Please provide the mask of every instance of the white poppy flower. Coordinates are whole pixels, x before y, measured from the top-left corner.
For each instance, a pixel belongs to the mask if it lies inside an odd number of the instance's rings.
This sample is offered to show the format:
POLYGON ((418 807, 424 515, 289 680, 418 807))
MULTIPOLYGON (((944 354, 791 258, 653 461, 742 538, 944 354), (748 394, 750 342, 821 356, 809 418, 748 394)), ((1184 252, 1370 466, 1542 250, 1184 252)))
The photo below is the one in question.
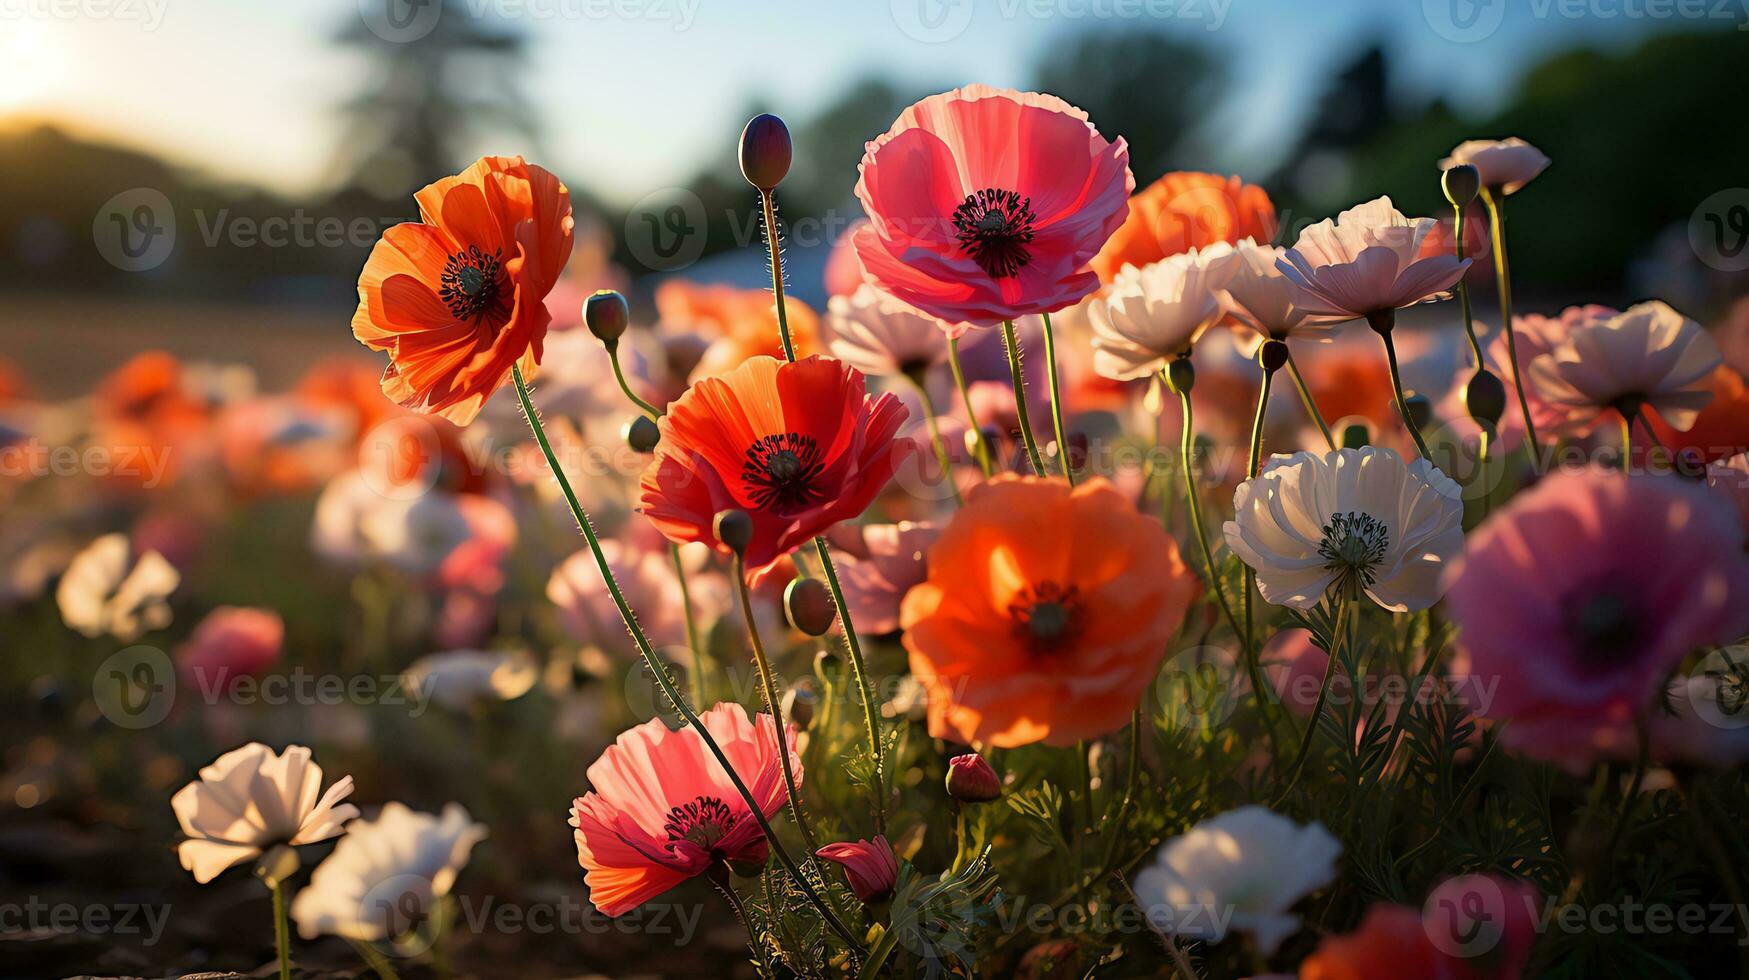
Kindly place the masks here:
POLYGON ((1223 525, 1227 545, 1254 571, 1264 600, 1304 610, 1314 607, 1332 587, 1350 581, 1384 609, 1399 612, 1425 609, 1439 599, 1441 572, 1463 549, 1461 488, 1422 457, 1407 465, 1395 451, 1375 446, 1317 454, 1309 452, 1273 456, 1256 478, 1241 483, 1235 493, 1235 519, 1223 525))
POLYGON ((253 859, 277 844, 298 845, 320 842, 343 833, 343 823, 359 814, 355 805, 339 803, 353 791, 351 776, 343 777, 321 794, 322 769, 311 761, 310 749, 293 744, 278 756, 267 745, 251 743, 223 755, 199 771, 199 777, 172 796, 171 805, 188 840, 179 845, 178 852, 182 865, 203 885, 233 865, 253 859))
POLYGON ((1423 253, 1424 242, 1439 224, 1434 218, 1409 218, 1395 209, 1389 197, 1381 197, 1341 212, 1335 220, 1326 219, 1305 229, 1292 248, 1283 251, 1276 268, 1303 290, 1295 304, 1311 315, 1351 319, 1444 298, 1469 267, 1470 261, 1445 252, 1423 253))
POLYGON ((147 551, 134 560, 129 540, 125 534, 116 533, 97 538, 70 562, 60 582, 55 596, 65 624, 90 638, 109 634, 126 643, 144 633, 168 626, 173 616, 166 600, 181 582, 178 571, 156 551, 147 551))
POLYGON ((1443 171, 1462 164, 1469 164, 1476 167, 1483 186, 1500 189, 1503 194, 1513 194, 1542 172, 1550 163, 1550 159, 1534 146, 1520 138, 1514 137, 1502 140, 1469 140, 1458 145, 1439 164, 1439 169, 1443 171))
POLYGON ((1264 955, 1272 954, 1281 942, 1300 928, 1300 919, 1288 910, 1302 898, 1334 880, 1342 845, 1318 822, 1303 826, 1260 805, 1248 805, 1205 820, 1162 846, 1154 862, 1135 877, 1134 894, 1153 926, 1168 935, 1219 942, 1232 930, 1251 935, 1264 955))
POLYGON ((1224 285, 1218 292, 1224 308, 1241 327, 1242 349, 1248 356, 1255 356, 1256 347, 1265 339, 1286 340, 1290 336, 1328 341, 1335 319, 1310 314, 1295 303, 1302 294, 1300 287, 1276 267, 1286 249, 1268 244, 1261 245, 1245 238, 1234 246, 1237 256, 1224 285))
POLYGON ((825 318, 831 354, 867 375, 892 376, 931 366, 946 359, 948 338, 961 336, 970 326, 966 324, 951 325, 913 307, 866 281, 850 295, 830 297, 825 318))
POLYGON ((1567 411, 1569 417, 1556 428, 1562 435, 1580 435, 1590 430, 1603 415, 1613 410, 1635 410, 1649 405, 1674 428, 1686 431, 1713 396, 1706 379, 1722 362, 1721 354, 1707 331, 1663 302, 1650 300, 1606 319, 1593 319, 1576 324, 1558 344, 1530 362, 1526 374, 1545 403, 1567 411))
POLYGON ((1189 350, 1201 334, 1221 321, 1225 314, 1218 291, 1225 283, 1237 258, 1232 246, 1223 242, 1198 250, 1187 251, 1138 268, 1125 265, 1100 299, 1093 302, 1088 311, 1093 334, 1094 368, 1099 375, 1117 380, 1129 380, 1148 376, 1165 366, 1169 360, 1189 350))
POLYGON ((448 710, 464 711, 478 704, 516 699, 527 693, 538 680, 539 670, 531 657, 523 652, 484 651, 462 650, 427 655, 413 664, 403 675, 404 683, 448 710))
POLYGON ((486 836, 486 827, 473 822, 459 804, 449 803, 439 818, 391 801, 374 821, 357 820, 329 857, 314 870, 309 883, 292 902, 290 914, 305 940, 329 934, 367 943, 388 940, 409 932, 434 910, 436 902, 449 893, 475 845, 486 836))

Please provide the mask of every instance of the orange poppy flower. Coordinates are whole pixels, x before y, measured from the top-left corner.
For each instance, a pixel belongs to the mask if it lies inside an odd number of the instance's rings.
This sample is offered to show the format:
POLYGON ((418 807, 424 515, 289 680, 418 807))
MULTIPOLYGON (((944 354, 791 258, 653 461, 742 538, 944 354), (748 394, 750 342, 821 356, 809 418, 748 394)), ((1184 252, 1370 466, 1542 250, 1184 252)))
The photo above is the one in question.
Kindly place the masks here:
POLYGON ((353 334, 363 344, 391 355, 380 384, 387 397, 408 408, 467 425, 519 362, 527 375, 538 364, 549 315, 543 303, 570 255, 574 223, 568 189, 553 174, 518 157, 485 157, 458 175, 429 184, 415 195, 423 220, 390 227, 374 248, 359 278, 360 303, 353 319, 353 334))
POLYGON ((1170 172, 1129 199, 1129 215, 1090 263, 1101 282, 1109 284, 1126 263, 1140 267, 1179 253, 1221 242, 1236 242, 1249 237, 1261 244, 1274 240, 1278 220, 1272 202, 1260 187, 1244 184, 1237 178, 1197 172, 1170 172))
POLYGON ((1058 747, 1110 733, 1126 723, 1203 585, 1184 563, 1172 538, 1103 479, 1072 488, 1056 479, 1004 476, 975 490, 928 552, 928 579, 907 592, 900 611, 911 670, 928 694, 929 731, 933 737, 1012 748, 1041 741, 1058 747))
POLYGON ((657 529, 676 544, 702 540, 725 554, 730 550, 714 537, 713 516, 724 509, 742 509, 753 518, 753 536, 744 556, 749 569, 760 570, 837 522, 859 516, 915 447, 914 440, 894 438, 909 413, 892 393, 869 396, 862 375, 839 360, 816 355, 793 363, 758 355, 726 374, 697 381, 660 419, 660 438, 654 458, 642 474, 641 508, 657 529))
MULTIPOLYGON (((725 373, 751 358, 759 356, 783 357, 774 299, 769 290, 694 283, 673 278, 659 285, 655 298, 659 317, 664 325, 692 331, 710 342, 689 375, 693 379, 725 373)), ((819 316, 810 306, 792 297, 786 297, 785 312, 798 358, 819 352, 819 316)))
POLYGON ((1720 365, 1706 381, 1714 397, 1697 415, 1692 426, 1686 432, 1673 428, 1653 409, 1648 408, 1646 414, 1662 445, 1673 452, 1691 448, 1709 462, 1730 458, 1749 449, 1749 388, 1742 374, 1727 365, 1720 365))

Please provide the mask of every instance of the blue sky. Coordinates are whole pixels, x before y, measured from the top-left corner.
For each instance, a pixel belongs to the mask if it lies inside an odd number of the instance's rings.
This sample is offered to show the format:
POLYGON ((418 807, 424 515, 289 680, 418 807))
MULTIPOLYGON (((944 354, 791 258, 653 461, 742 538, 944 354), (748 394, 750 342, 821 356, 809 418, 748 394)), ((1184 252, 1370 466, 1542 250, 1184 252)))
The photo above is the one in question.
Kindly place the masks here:
MULTIPOLYGON (((1296 134, 1296 125, 1331 69, 1375 37, 1389 46, 1397 79, 1414 99, 1443 94, 1461 110, 1481 113, 1505 97, 1526 67, 1545 51, 1578 43, 1617 48, 1662 30, 1742 24, 1741 0, 1648 8, 1645 0, 982 0, 460 0, 462 12, 522 23, 534 40, 526 86, 546 127, 546 157, 553 166, 614 201, 627 202, 689 176, 706 156, 735 140, 748 101, 761 97, 783 112, 804 115, 871 71, 942 89, 972 81, 1017 86, 1065 38, 1085 29, 1169 31, 1204 41, 1232 63, 1234 84, 1225 102, 1209 106, 1208 128, 1222 136, 1204 167, 1260 171, 1296 134)), ((368 65, 330 39, 376 0, 0 0, 0 63, 10 66, 0 93, 0 124, 47 117, 232 178, 294 192, 323 186, 338 133, 332 108, 359 88, 368 65)))

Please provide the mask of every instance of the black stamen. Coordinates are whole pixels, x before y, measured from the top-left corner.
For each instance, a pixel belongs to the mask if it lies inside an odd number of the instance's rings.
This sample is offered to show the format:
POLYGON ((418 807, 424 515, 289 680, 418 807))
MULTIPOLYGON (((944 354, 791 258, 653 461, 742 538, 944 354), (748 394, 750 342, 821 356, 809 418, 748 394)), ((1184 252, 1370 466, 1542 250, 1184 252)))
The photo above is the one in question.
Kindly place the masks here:
POLYGON ((503 286, 503 271, 500 249, 489 255, 478 246, 470 246, 466 251, 456 253, 448 258, 440 280, 440 297, 457 320, 478 322, 491 316, 494 320, 509 315, 509 302, 503 286))
POLYGON ((735 824, 734 812, 719 798, 701 795, 692 802, 676 806, 670 810, 664 829, 671 841, 688 840, 706 850, 711 850, 735 824))
POLYGON ((743 464, 742 479, 751 486, 750 495, 754 505, 780 513, 800 510, 824 498, 824 491, 814 484, 824 469, 821 449, 811 437, 792 432, 763 436, 746 450, 747 461, 743 464))
POLYGON ((1323 538, 1317 552, 1326 560, 1325 569, 1341 571, 1344 581, 1355 575, 1364 587, 1374 584, 1377 566, 1384 560, 1390 541, 1389 529, 1384 523, 1365 513, 1350 512, 1346 514, 1333 513, 1329 521, 1322 529, 1323 538))
POLYGON ((993 189, 981 190, 967 197, 954 212, 953 220, 962 250, 993 279, 1011 278, 1031 260, 1027 246, 1033 239, 1033 224, 1036 217, 1030 207, 1030 198, 1022 198, 1017 192, 993 189))
POLYGON ((1027 588, 1010 603, 1008 611, 1014 622, 1014 634, 1036 652, 1050 652, 1073 640, 1081 629, 1081 612, 1078 600, 1078 589, 1074 586, 1063 587, 1053 582, 1046 581, 1027 588))

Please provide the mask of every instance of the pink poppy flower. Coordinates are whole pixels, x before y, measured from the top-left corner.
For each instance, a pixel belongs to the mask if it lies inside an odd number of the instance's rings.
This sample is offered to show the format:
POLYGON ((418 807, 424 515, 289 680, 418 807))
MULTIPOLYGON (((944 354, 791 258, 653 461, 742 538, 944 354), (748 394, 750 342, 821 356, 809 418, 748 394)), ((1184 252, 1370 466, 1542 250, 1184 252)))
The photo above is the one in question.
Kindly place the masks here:
POLYGON ((1309 315, 1352 319, 1444 298, 1469 267, 1470 259, 1458 260, 1454 254, 1423 255, 1423 242, 1438 224, 1434 218, 1408 218, 1394 208, 1389 197, 1377 198, 1304 229, 1293 247, 1284 252, 1276 267, 1303 290, 1297 306, 1309 315))
MULTIPOLYGON (((664 547, 628 547, 625 541, 609 540, 601 542, 602 550, 629 604, 638 611, 639 622, 649 639, 658 647, 684 645, 686 641, 683 598, 672 560, 664 547)), ((606 589, 594 555, 585 547, 564 560, 553 570, 545 593, 558 611, 561 625, 573 639, 628 658, 637 657, 637 651, 623 625, 618 610, 606 589)), ((725 604, 714 594, 721 589, 707 589, 713 594, 705 601, 704 575, 694 573, 693 600, 703 622, 708 623, 712 614, 720 613, 725 604)))
POLYGON ((1471 140, 1461 143, 1439 162, 1439 169, 1443 171, 1466 163, 1476 167, 1483 187, 1496 188, 1503 194, 1515 193, 1542 172, 1550 163, 1550 159, 1534 146, 1520 138, 1513 137, 1502 140, 1471 140))
MULTIPOLYGON (((1485 365, 1502 379, 1510 402, 1498 423, 1496 447, 1500 453, 1511 453, 1524 437, 1523 419, 1515 403, 1515 378, 1517 365, 1528 366, 1538 357, 1551 351, 1580 325, 1604 321, 1618 314, 1616 309, 1596 304, 1569 306, 1554 317, 1537 314, 1514 315, 1513 322, 1518 364, 1513 365, 1504 331, 1496 330, 1483 347, 1485 365)), ((1569 415, 1567 408, 1549 402, 1527 373, 1524 391, 1533 421, 1541 438, 1546 441, 1557 440, 1559 428, 1569 415)), ((1454 427, 1467 439, 1473 432, 1460 396, 1473 372, 1473 367, 1467 362, 1458 368, 1448 399, 1442 400, 1437 415, 1454 420, 1454 427)), ((1475 326, 1479 334, 1485 333, 1487 328, 1478 321, 1475 326)))
POLYGON ((892 896, 898 872, 897 858, 885 837, 878 835, 873 839, 834 843, 819 848, 816 852, 817 856, 840 865, 843 869, 852 891, 863 902, 882 901, 892 896))
POLYGON ((1520 495, 1471 534, 1464 553, 1448 572, 1447 608, 1459 634, 1452 674, 1480 717, 1512 719, 1502 735, 1508 745, 1578 767, 1618 746, 1627 724, 1650 708, 1665 677, 1695 648, 1736 639, 1749 624, 1749 559, 1743 552, 1743 527, 1730 505, 1702 486, 1672 477, 1634 476, 1594 467, 1554 474, 1520 495), (1545 738, 1553 730, 1571 736, 1558 748, 1545 738))
POLYGON ((1231 263, 1224 285, 1217 291, 1222 305, 1238 335, 1240 351, 1253 359, 1263 341, 1269 339, 1286 341, 1291 336, 1329 342, 1334 319, 1312 315, 1296 304, 1301 294, 1296 284, 1276 267, 1286 249, 1245 239, 1233 246, 1237 261, 1231 263))
POLYGON ((1100 287, 1088 264, 1125 219, 1133 183, 1125 140, 1105 141, 1082 111, 1053 96, 972 85, 922 100, 905 110, 887 133, 866 145, 856 193, 872 223, 856 232, 852 242, 867 277, 906 302, 948 322, 990 323, 1068 307, 1100 287))
POLYGON ((1629 414, 1649 406, 1672 427, 1686 432, 1714 395, 1706 381, 1723 360, 1716 346, 1702 327, 1660 301, 1641 303, 1605 320, 1588 320, 1572 327, 1565 338, 1527 364, 1526 376, 1546 403, 1565 414, 1555 428, 1562 435, 1577 436, 1589 432, 1606 416, 1619 412, 1629 414))
POLYGON ((850 295, 831 297, 824 322, 829 352, 865 375, 890 376, 922 372, 946 359, 948 338, 961 336, 969 327, 965 324, 948 324, 905 303, 872 284, 863 283, 850 295))
MULTIPOLYGON (((701 737, 689 727, 674 732, 658 717, 623 733, 586 772, 592 789, 573 803, 570 821, 592 903, 605 915, 616 918, 721 862, 764 864, 769 848, 757 820, 701 737)), ((770 715, 750 719, 739 704, 720 703, 704 713, 700 718, 769 819, 788 800, 770 715)), ((786 741, 798 783, 803 774, 793 726, 786 726, 786 741)))
POLYGON ((189 640, 177 649, 179 671, 203 690, 224 690, 241 678, 258 674, 278 660, 282 649, 285 628, 282 618, 273 610, 225 606, 213 609, 195 629, 189 640))
POLYGON ((927 579, 926 551, 940 535, 942 529, 934 523, 901 522, 897 524, 856 526, 840 525, 827 536, 841 551, 840 578, 854 622, 864 632, 874 634, 889 633, 899 630, 900 604, 907 590, 927 579))

